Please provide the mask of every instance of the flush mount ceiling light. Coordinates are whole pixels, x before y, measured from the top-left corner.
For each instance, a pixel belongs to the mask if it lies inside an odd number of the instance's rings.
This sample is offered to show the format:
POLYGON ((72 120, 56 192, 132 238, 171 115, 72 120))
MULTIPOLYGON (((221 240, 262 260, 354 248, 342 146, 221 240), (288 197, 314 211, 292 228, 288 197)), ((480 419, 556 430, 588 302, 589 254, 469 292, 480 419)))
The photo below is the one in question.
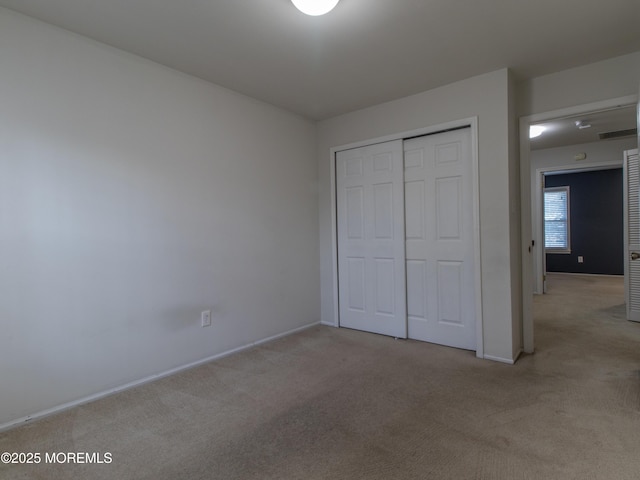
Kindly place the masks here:
POLYGON ((323 15, 327 13, 333 9, 337 4, 339 0, 292 0, 292 3, 302 12, 308 15, 315 16, 323 15))
POLYGON ((529 137, 531 138, 535 138, 541 135, 546 129, 547 128, 541 125, 531 125, 530 128, 529 137))

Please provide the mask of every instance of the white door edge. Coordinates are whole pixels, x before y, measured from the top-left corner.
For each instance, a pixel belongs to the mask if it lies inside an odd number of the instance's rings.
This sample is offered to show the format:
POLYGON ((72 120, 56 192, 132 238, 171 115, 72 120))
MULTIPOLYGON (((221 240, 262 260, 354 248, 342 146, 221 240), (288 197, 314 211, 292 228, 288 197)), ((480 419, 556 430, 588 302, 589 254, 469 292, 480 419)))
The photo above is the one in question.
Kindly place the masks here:
POLYGON ((623 152, 624 157, 623 166, 623 250, 625 257, 623 264, 624 270, 624 297, 627 319, 629 318, 629 261, 627 257, 629 248, 628 247, 629 243, 628 216, 628 151, 623 152))
POLYGON ((638 248, 637 242, 632 243, 630 237, 630 228, 629 224, 630 218, 629 191, 629 161, 633 159, 637 171, 638 159, 638 148, 629 150, 623 152, 624 161, 623 176, 623 206, 624 212, 623 217, 624 245, 623 249, 625 257, 624 264, 624 294, 626 309, 626 316, 627 320, 636 322, 640 321, 640 314, 637 307, 637 290, 638 280, 637 269, 633 267, 630 253, 638 248), (636 289, 632 298, 632 288, 636 289))

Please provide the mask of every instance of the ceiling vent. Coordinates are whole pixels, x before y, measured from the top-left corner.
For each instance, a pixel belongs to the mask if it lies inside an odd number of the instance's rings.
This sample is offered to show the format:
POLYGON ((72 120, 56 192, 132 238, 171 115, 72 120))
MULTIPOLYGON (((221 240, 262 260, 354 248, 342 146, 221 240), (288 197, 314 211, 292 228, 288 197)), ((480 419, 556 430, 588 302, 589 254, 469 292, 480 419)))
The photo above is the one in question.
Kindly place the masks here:
POLYGON ((599 139, 602 140, 615 139, 625 137, 633 136, 637 135, 637 128, 632 128, 634 129, 629 129, 614 131, 599 133, 599 139))

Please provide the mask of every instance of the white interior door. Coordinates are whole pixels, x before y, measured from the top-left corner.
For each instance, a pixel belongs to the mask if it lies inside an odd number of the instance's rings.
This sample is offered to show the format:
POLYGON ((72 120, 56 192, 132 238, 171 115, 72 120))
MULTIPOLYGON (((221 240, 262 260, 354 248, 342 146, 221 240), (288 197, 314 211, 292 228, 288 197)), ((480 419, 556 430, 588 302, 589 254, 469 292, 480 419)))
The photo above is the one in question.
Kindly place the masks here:
POLYGON ((340 326, 403 338, 407 337, 405 286, 404 211, 402 140, 388 142, 336 153, 336 180, 338 235, 338 270, 340 326))
POLYGON ((408 319, 408 334, 410 338, 471 350, 476 350, 476 318, 473 198, 473 172, 470 128, 410 139, 404 142, 405 182, 407 305, 408 319))
POLYGON ((625 297, 627 312, 627 320, 640 321, 640 197, 639 193, 640 169, 640 163, 638 157, 638 149, 624 152, 624 196, 625 200, 624 207, 625 251, 626 258, 625 263, 625 297))

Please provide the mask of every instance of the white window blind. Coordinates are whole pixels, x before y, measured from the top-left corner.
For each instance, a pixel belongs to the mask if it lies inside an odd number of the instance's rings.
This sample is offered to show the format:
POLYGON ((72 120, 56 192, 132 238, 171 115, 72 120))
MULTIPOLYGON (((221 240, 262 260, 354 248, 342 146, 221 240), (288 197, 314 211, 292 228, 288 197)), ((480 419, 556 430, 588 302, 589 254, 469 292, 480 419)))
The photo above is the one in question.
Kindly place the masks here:
POLYGON ((569 186, 562 187, 554 187, 545 189, 544 196, 545 243, 545 247, 549 252, 564 253, 570 253, 570 233, 569 210, 569 186))

